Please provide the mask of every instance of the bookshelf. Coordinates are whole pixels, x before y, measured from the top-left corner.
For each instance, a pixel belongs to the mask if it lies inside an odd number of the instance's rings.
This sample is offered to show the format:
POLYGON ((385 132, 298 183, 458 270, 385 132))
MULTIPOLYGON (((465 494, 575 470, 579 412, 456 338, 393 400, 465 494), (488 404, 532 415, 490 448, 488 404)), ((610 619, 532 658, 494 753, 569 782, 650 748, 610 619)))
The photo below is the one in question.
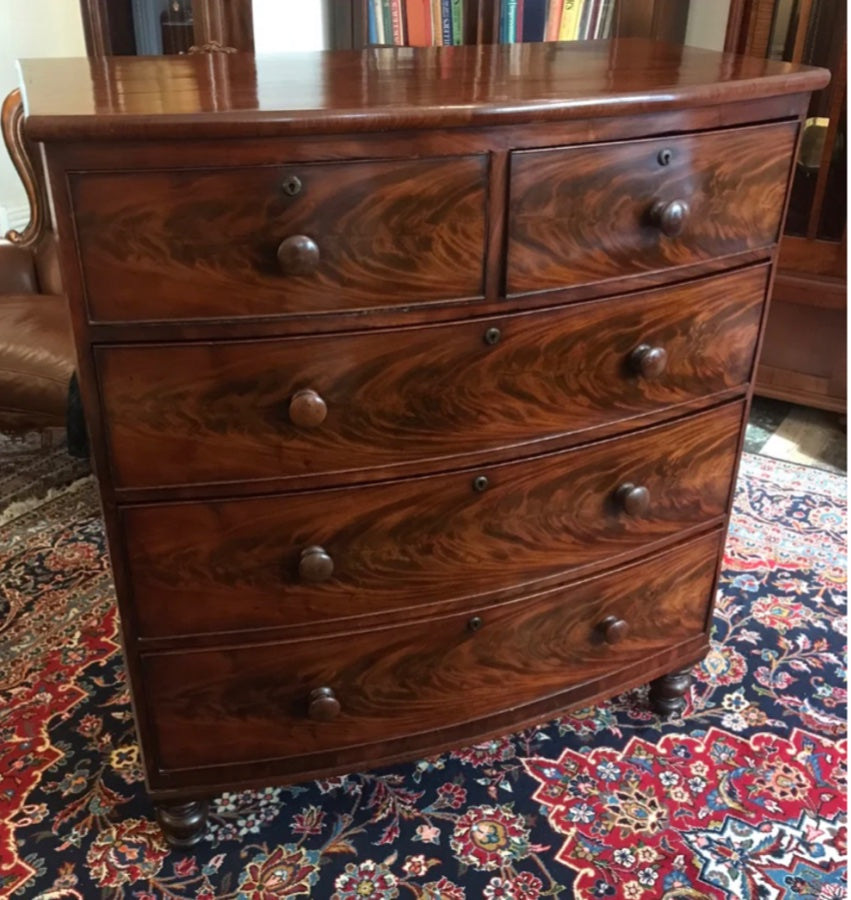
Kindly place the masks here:
POLYGON ((331 46, 341 49, 388 45, 408 45, 411 26, 416 32, 414 44, 445 44, 445 33, 434 39, 435 31, 444 16, 452 14, 453 9, 461 10, 460 36, 453 32, 453 43, 510 43, 546 39, 548 34, 559 33, 559 39, 575 40, 617 37, 647 37, 674 43, 684 42, 691 0, 543 0, 522 0, 518 10, 518 0, 430 0, 331 0, 329 8, 331 46), (383 13, 384 24, 391 23, 390 39, 374 26, 380 9, 383 13), (423 40, 418 26, 431 13, 430 40, 423 40))
POLYGON ((737 42, 732 49, 743 54, 825 67, 833 73, 830 85, 813 94, 794 176, 785 232, 781 241, 778 268, 756 382, 757 394, 843 413, 846 408, 847 234, 847 148, 846 47, 847 19, 846 4, 831 0, 739 0, 730 17, 736 19, 737 42))

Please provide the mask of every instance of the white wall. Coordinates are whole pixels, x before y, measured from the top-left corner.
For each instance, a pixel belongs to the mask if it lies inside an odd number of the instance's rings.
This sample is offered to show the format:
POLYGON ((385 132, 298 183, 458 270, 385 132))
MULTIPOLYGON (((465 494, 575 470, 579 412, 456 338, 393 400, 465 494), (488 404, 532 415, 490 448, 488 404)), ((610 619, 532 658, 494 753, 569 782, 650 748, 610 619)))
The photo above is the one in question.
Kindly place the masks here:
MULTIPOLYGON (((85 56, 85 44, 79 3, 74 0, 0 0, 0 98, 5 97, 18 83, 15 61, 19 58, 32 57, 85 56)), ((25 223, 28 212, 25 193, 10 161, 0 143, 0 237, 10 227, 20 227, 25 223)))
POLYGON ((324 16, 326 4, 311 0, 253 0, 253 9, 255 52, 259 54, 292 51, 320 50, 325 48, 325 29, 324 16))
POLYGON ((685 41, 687 45, 696 46, 716 50, 723 50, 730 0, 693 0, 690 4, 685 41))

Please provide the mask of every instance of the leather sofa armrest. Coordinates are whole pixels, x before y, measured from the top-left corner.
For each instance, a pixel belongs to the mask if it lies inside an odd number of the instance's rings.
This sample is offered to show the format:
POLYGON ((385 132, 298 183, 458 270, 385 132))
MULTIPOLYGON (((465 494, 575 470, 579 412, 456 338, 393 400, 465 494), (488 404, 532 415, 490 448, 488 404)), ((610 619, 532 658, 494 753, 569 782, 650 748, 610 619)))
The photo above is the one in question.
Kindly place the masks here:
POLYGON ((6 241, 0 240, 0 295, 21 294, 35 294, 40 293, 37 278, 34 255, 31 250, 17 246, 6 241))
POLYGON ((48 232, 39 244, 35 253, 35 265, 40 293, 50 295, 58 295, 64 293, 59 263, 58 244, 57 238, 53 232, 48 232))

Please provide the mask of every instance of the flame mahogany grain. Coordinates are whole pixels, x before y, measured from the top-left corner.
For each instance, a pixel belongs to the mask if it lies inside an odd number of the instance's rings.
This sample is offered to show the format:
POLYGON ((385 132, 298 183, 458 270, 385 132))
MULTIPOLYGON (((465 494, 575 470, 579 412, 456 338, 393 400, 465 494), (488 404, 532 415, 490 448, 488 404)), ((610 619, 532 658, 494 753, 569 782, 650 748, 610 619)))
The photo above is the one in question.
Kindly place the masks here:
POLYGON ((742 417, 742 404, 736 403, 664 426, 564 452, 475 470, 355 488, 303 492, 255 499, 129 507, 123 512, 128 560, 140 635, 159 636, 291 626, 369 615, 391 615, 418 605, 484 596, 508 585, 528 584, 640 551, 717 521, 726 512, 742 417), (298 575, 302 550, 319 545, 333 561, 333 574, 319 584, 298 575), (618 487, 627 480, 645 485, 650 493, 649 509, 642 515, 628 516, 617 498, 618 487), (476 491, 473 481, 486 474, 488 488, 476 491))
POLYGON ((512 154, 508 232, 507 293, 514 294, 601 281, 631 273, 683 266, 705 259, 773 244, 778 238, 797 127, 795 122, 615 144, 526 151, 512 154), (651 219, 654 205, 661 200, 668 203, 678 200, 688 203, 688 213, 680 232, 670 237, 651 219), (660 155, 671 152, 670 163, 662 164, 660 155))
POLYGON ((561 437, 564 444, 589 438, 595 429, 616 423, 622 432, 637 415, 663 410, 673 416, 677 405, 732 389, 744 391, 753 363, 753 350, 761 316, 768 269, 761 267, 643 294, 531 313, 433 327, 272 341, 204 343, 105 347, 96 349, 116 480, 120 486, 145 487, 252 480, 297 482, 303 475, 353 473, 362 481, 388 465, 421 472, 424 462, 457 465, 485 451, 511 445, 527 456, 541 439, 561 437), (665 372, 651 380, 635 372, 629 359, 633 350, 647 341, 663 346, 668 356, 665 372), (310 426, 293 423, 293 400, 317 392, 328 413, 310 426), (489 331, 495 328, 498 334, 489 345, 489 331))
POLYGON ((303 641, 232 646, 171 653, 144 654, 142 663, 147 685, 146 704, 160 750, 158 765, 164 771, 207 766, 246 765, 253 760, 278 759, 281 771, 297 772, 306 764, 322 766, 333 760, 369 758, 370 746, 417 736, 427 744, 427 734, 464 726, 487 730, 489 720, 511 709, 520 717, 523 707, 546 697, 558 709, 559 696, 580 684, 593 691, 594 681, 637 662, 652 665, 655 654, 704 634, 721 534, 714 533, 625 569, 576 584, 455 615, 303 641), (333 721, 317 722, 308 715, 311 692, 327 685, 341 707, 333 721), (613 614, 629 623, 629 632, 615 647, 606 642, 603 622, 613 614), (472 615, 480 615, 482 626, 474 632, 467 626, 472 615))
POLYGON ((75 174, 70 183, 89 311, 93 320, 112 321, 230 317, 364 309, 482 294, 487 160, 486 155, 442 159, 341 162, 210 170, 202 169, 75 174), (291 237, 307 238, 318 247, 318 257, 304 274, 286 274, 279 259, 279 245, 291 237), (295 173, 303 187, 292 197, 281 186, 295 173))

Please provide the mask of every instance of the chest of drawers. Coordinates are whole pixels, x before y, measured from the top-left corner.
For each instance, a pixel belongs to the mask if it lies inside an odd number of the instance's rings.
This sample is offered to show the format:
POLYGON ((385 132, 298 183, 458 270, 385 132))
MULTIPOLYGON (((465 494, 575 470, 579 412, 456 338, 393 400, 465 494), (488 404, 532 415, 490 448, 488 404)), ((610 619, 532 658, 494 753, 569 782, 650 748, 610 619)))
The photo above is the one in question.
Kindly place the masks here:
POLYGON ((303 779, 408 758, 463 744, 650 681, 650 701, 662 715, 683 709, 689 669, 707 649, 712 602, 772 270, 807 93, 825 84, 823 71, 635 40, 573 45, 378 50, 259 59, 237 55, 186 58, 31 61, 22 66, 29 137, 43 143, 75 332, 78 366, 105 516, 129 675, 148 786, 169 840, 188 846, 204 833, 205 797, 221 789, 303 779))

